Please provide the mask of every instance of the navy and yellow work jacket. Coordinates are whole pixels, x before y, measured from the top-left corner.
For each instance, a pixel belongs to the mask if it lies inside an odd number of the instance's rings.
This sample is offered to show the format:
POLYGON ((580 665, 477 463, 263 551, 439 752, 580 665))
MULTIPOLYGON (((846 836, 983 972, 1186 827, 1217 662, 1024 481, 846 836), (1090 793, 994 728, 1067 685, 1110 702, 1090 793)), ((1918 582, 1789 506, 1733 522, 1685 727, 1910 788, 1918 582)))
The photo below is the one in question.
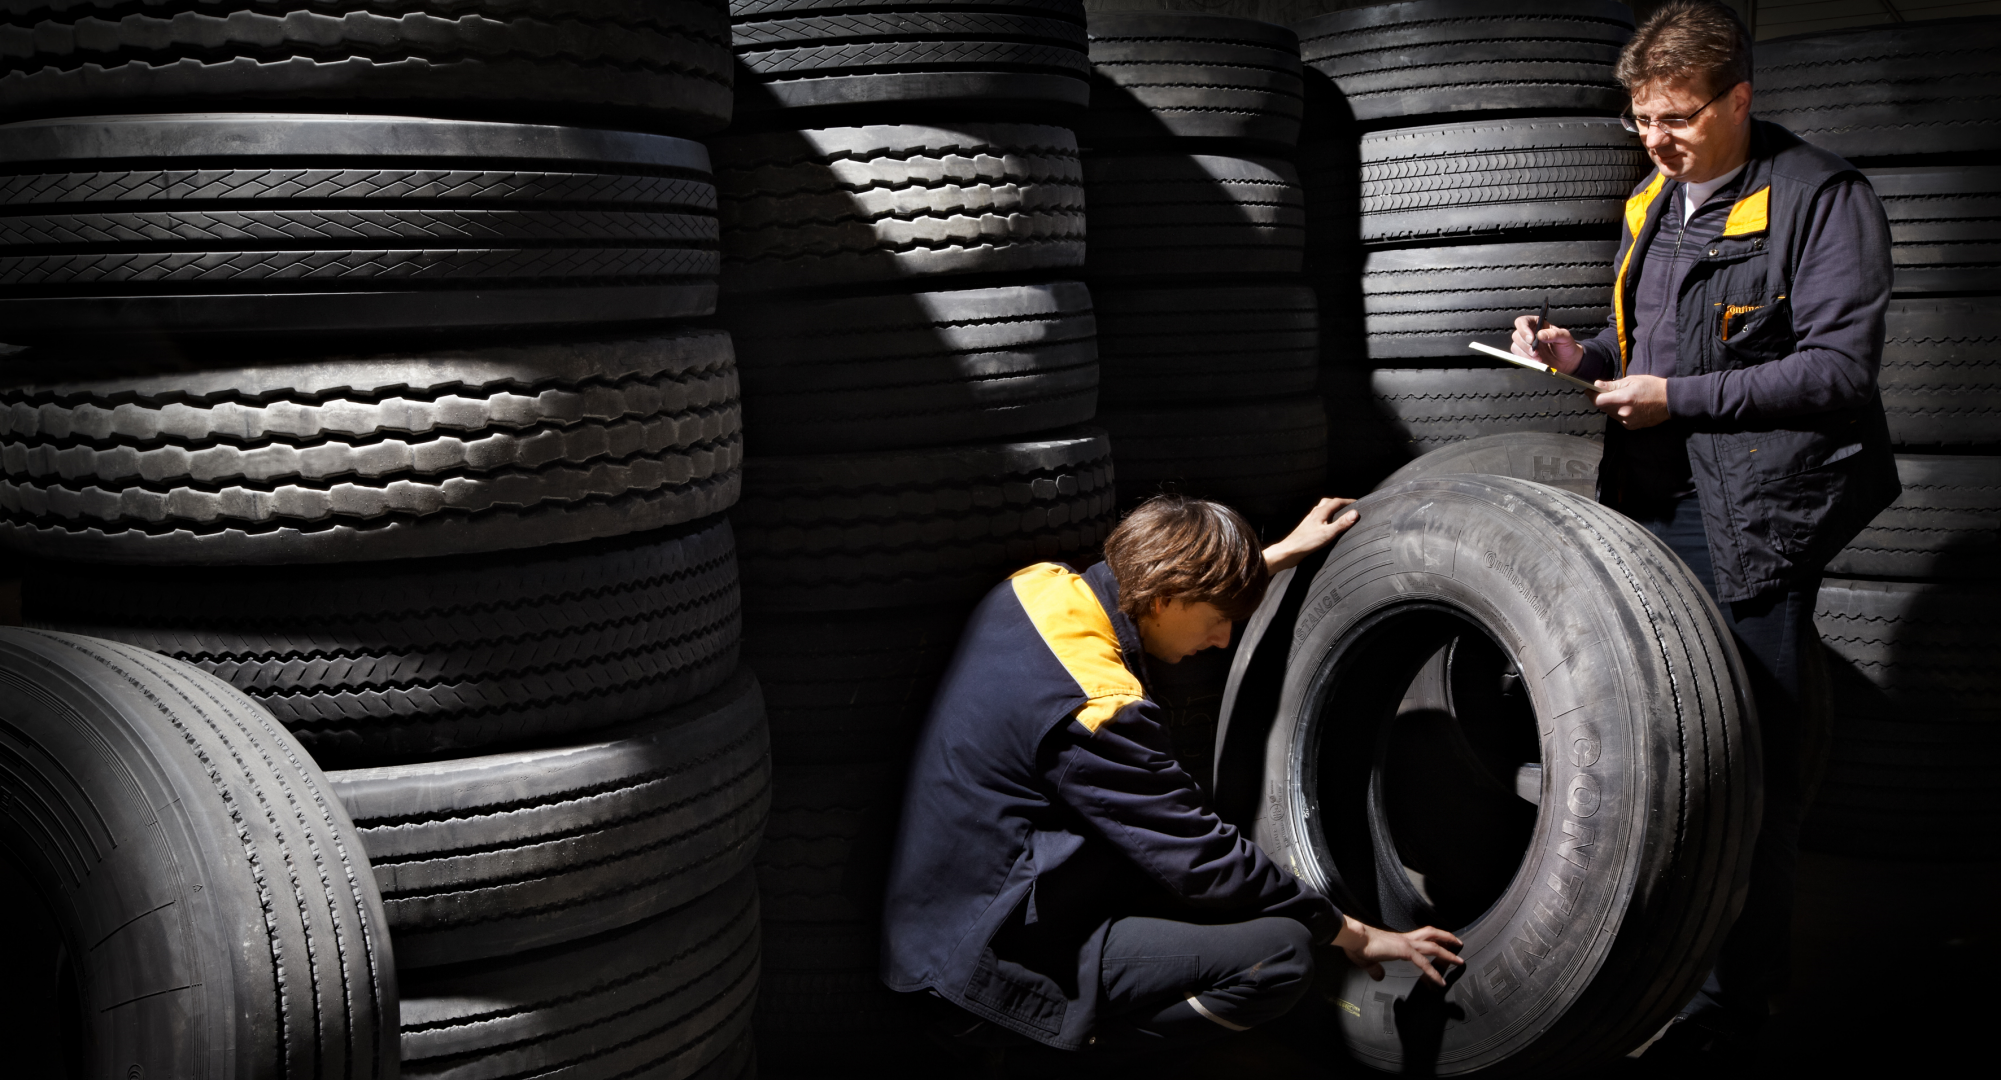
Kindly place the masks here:
POLYGON ((928 990, 1000 1026, 1052 1046, 1081 1049, 1092 1033, 1101 999, 1099 971, 1108 925, 1113 918, 1141 915, 1215 924, 1281 914, 1301 921, 1323 942, 1339 929, 1339 915, 1328 901, 1269 860, 1250 840, 1219 818, 1171 752, 1159 712, 1144 688, 1141 644, 1134 623, 1118 610, 1116 581, 1102 562, 1082 574, 1045 562, 1017 573, 990 593, 975 610, 916 744, 885 900, 882 977, 894 991, 928 990))

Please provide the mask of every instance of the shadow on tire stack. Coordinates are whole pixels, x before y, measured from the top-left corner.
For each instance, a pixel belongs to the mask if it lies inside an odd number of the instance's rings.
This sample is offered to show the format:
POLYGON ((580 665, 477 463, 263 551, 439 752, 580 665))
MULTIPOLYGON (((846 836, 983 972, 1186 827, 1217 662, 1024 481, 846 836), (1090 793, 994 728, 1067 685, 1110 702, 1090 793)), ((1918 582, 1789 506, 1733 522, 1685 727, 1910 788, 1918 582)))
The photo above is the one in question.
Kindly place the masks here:
POLYGON ((1089 92, 1083 8, 1077 0, 955 0, 934 5, 840 0, 739 0, 731 6, 738 67, 738 124, 716 146, 723 229, 722 312, 742 363, 747 460, 743 503, 734 515, 744 559, 745 655, 768 692, 775 769, 772 819, 758 863, 766 948, 756 1023, 761 1061, 768 1070, 823 1076, 835 1059, 914 1070, 931 1055, 922 1012, 880 984, 877 947, 883 883, 902 799, 907 749, 973 604, 1010 572, 1044 558, 1087 559, 1111 527, 1114 508, 1109 440, 1094 427, 1099 375, 1092 298, 1084 283, 1083 179, 1072 125, 1089 92))
MULTIPOLYGON (((760 961, 753 857, 770 803, 770 764, 760 688, 738 665, 739 595, 729 509, 742 483, 737 371, 727 333, 686 322, 713 312, 720 264, 715 183, 702 137, 729 122, 728 18, 719 4, 680 2, 594 8, 485 3, 326 20, 301 3, 286 22, 316 26, 313 49, 268 43, 267 17, 184 2, 106 24, 88 7, 38 19, 31 52, 0 75, 9 120, 0 130, 0 325, 19 350, 0 361, 0 544, 28 564, 22 610, 28 624, 111 639, 187 661, 256 703, 319 761, 371 864, 401 983, 401 1075, 450 1078, 520 1071, 739 1078, 755 1068, 748 1033, 760 961)), ((287 874, 333 874, 292 855, 287 874)))
POLYGON ((2001 859, 2001 811, 1993 798, 2001 749, 2001 687, 1993 663, 2001 644, 1992 613, 2001 595, 2001 294, 2001 18, 1977 17, 1790 37, 1759 43, 1757 81, 1759 114, 1861 166, 1882 198, 1890 223, 1895 271, 1880 384, 1904 494, 1830 563, 1815 622, 1829 651, 1834 710, 1828 762, 1801 842, 1823 852, 1879 859, 1962 861, 2001 859))
POLYGON ((1322 300, 1327 390, 1338 476, 1364 488, 1417 455, 1460 440, 1515 430, 1597 436, 1604 423, 1582 394, 1537 374, 1481 358, 1467 348, 1471 340, 1506 347, 1514 317, 1550 304, 1550 320, 1583 338, 1601 331, 1608 317, 1622 203, 1649 166, 1638 140, 1614 119, 1626 101, 1612 74, 1618 51, 1633 30, 1630 10, 1609 0, 1417 0, 1330 13, 1298 25, 1309 76, 1308 132, 1302 153, 1313 226, 1309 265, 1322 300))

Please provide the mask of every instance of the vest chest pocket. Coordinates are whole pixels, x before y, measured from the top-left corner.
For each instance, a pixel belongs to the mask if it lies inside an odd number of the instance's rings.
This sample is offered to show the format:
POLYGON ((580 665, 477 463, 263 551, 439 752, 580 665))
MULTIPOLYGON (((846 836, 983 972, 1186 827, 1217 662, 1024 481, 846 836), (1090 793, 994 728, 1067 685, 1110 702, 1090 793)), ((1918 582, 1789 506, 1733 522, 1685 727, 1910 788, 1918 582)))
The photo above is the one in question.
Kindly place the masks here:
POLYGON ((1730 370, 1753 366, 1789 355, 1796 347, 1789 302, 1786 297, 1768 298, 1760 296, 1731 299, 1715 303, 1714 330, 1720 359, 1719 370, 1730 370))

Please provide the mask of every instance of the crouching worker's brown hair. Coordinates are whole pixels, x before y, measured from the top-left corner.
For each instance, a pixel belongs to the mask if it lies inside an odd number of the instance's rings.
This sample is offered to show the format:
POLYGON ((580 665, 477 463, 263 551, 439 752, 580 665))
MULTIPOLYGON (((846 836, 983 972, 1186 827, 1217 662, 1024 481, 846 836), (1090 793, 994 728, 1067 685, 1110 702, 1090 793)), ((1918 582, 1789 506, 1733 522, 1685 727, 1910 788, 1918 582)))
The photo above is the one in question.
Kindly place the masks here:
POLYGON ((1264 597, 1270 578, 1255 530, 1235 511, 1219 503, 1173 494, 1154 496, 1132 511, 1104 541, 1104 558, 1118 583, 1120 609, 1133 620, 1151 614, 1156 601, 1209 602, 1235 622, 1248 618, 1264 597))

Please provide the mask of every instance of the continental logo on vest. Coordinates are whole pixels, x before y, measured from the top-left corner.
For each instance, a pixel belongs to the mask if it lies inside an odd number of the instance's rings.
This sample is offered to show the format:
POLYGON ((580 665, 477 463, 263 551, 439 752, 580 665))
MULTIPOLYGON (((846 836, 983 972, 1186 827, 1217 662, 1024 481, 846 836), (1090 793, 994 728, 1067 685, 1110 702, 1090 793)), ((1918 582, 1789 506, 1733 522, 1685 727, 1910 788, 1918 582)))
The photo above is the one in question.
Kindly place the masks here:
POLYGON ((1009 579, 1016 597, 1041 638, 1078 685, 1087 700, 1074 717, 1093 733, 1112 719, 1121 708, 1146 699, 1139 679, 1125 666, 1116 631, 1091 586, 1081 576, 1058 564, 1038 563, 1016 573, 1009 579))

